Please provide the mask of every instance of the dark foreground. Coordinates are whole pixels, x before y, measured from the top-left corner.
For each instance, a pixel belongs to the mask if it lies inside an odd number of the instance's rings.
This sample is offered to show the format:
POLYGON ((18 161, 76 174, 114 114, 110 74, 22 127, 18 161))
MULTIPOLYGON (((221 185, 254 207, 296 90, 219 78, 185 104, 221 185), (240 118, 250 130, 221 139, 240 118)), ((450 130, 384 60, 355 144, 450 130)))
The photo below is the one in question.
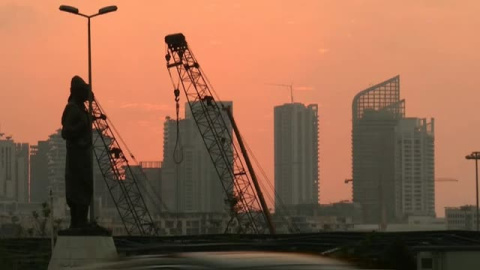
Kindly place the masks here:
MULTIPOLYGON (((268 251, 291 252, 314 254, 320 254, 348 261, 358 266, 365 268, 411 269, 415 264, 416 251, 428 249, 449 249, 466 248, 474 250, 480 250, 480 233, 465 231, 438 231, 434 232, 400 232, 396 233, 362 232, 328 232, 309 234, 283 235, 209 235, 166 237, 135 237, 125 236, 113 237, 120 256, 127 256, 184 252, 211 251, 268 251)), ((1 269, 47 269, 51 253, 51 243, 49 238, 1 238, 0 243, 0 261, 1 269)))

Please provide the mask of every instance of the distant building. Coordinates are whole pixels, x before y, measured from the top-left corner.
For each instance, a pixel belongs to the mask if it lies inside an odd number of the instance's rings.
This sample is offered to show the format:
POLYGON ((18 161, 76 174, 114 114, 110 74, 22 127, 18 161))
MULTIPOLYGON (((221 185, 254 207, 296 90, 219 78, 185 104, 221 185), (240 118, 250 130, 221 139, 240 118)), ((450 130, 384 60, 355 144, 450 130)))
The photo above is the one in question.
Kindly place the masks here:
POLYGON ((53 210, 56 217, 60 218, 64 218, 69 216, 68 208, 66 204, 65 185, 65 176, 66 154, 66 145, 65 141, 61 136, 61 129, 58 129, 55 133, 51 134, 47 140, 48 144, 47 158, 48 178, 48 192, 52 191, 53 198, 54 204, 53 210))
POLYGON ((15 201, 15 165, 15 144, 11 138, 6 139, 1 139, 0 142, 0 200, 5 201, 15 201))
POLYGON ((443 231, 447 230, 447 226, 445 218, 439 218, 428 216, 410 216, 404 221, 397 223, 389 223, 386 227, 382 228, 377 224, 355 224, 354 229, 356 231, 372 232, 372 231, 395 232, 405 232, 412 231, 410 232, 419 231, 443 231))
POLYGON ((319 183, 318 160, 318 107, 315 103, 307 106, 300 103, 292 103, 274 107, 274 155, 275 177, 275 191, 278 196, 275 201, 275 211, 281 211, 283 206, 306 204, 318 204, 319 200, 319 183))
POLYGON ((447 230, 476 230, 477 223, 476 216, 476 206, 470 205, 467 205, 459 207, 445 207, 445 216, 447 223, 447 230))
POLYGON ((361 223, 361 209, 359 204, 344 201, 328 204, 317 204, 293 205, 284 207, 282 211, 274 214, 274 221, 278 232, 287 233, 296 230, 303 233, 307 232, 330 231, 343 231, 352 230, 355 224, 361 223))
POLYGON ((144 197, 146 201, 148 209, 150 210, 151 215, 156 214, 160 214, 164 210, 161 205, 165 205, 161 196, 161 182, 162 184, 161 175, 162 175, 161 162, 159 161, 143 161, 139 163, 141 167, 147 182, 145 186, 146 188, 146 194, 144 197))
MULTIPOLYGON (((178 125, 179 134, 177 134, 177 124, 176 120, 167 117, 164 124, 164 148, 161 178, 162 180, 160 190, 162 199, 168 209, 172 213, 217 213, 224 212, 226 208, 225 199, 225 192, 209 154, 190 111, 188 104, 186 104, 185 119, 179 120, 178 125)), ((226 106, 232 107, 232 102, 216 102, 222 103, 226 106)), ((227 119, 225 115, 223 119, 227 119)))
POLYGON ((410 118, 405 118, 405 100, 400 100, 400 77, 396 76, 386 81, 368 88, 355 96, 352 106, 352 147, 353 201, 362 204, 363 218, 364 223, 376 223, 384 226, 388 223, 403 221, 410 215, 417 215, 435 216, 434 209, 434 138, 433 119, 428 123, 426 119, 410 118))
POLYGON ((29 146, 25 143, 15 143, 10 136, 3 138, 3 134, 0 134, 0 201, 7 201, 25 203, 29 201, 29 188, 28 184, 29 168, 29 146))
POLYGON ((395 183, 399 186, 400 195, 397 199, 400 203, 396 203, 397 212, 405 217, 412 216, 435 216, 434 169, 434 118, 428 122, 427 119, 413 118, 406 118, 400 120, 397 126, 396 135, 396 169, 399 168, 395 175, 400 179, 396 179, 395 183))
POLYGON ((15 176, 16 188, 15 192, 16 194, 16 201, 19 203, 26 203, 30 202, 29 173, 29 168, 30 164, 29 153, 30 148, 28 143, 16 143, 15 154, 15 164, 16 178, 15 176))
POLYGON ((38 141, 37 145, 32 145, 30 149, 30 201, 33 203, 40 203, 48 201, 49 191, 48 168, 47 152, 48 153, 48 141, 38 141))

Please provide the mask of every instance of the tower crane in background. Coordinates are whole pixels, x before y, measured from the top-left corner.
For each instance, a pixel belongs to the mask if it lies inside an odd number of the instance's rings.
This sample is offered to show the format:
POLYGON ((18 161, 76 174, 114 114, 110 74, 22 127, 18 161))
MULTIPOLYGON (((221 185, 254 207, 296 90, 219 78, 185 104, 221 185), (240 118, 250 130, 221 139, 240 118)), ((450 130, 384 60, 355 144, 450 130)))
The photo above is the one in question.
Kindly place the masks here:
MULTIPOLYGON (((112 123, 108 120, 106 115, 95 98, 92 103, 93 110, 92 115, 94 132, 98 135, 93 137, 94 155, 107 187, 113 201, 126 230, 129 235, 138 235, 149 236, 158 235, 153 221, 143 198, 139 185, 138 177, 144 176, 141 171, 134 171, 131 167, 128 160, 115 135, 116 131, 112 123)), ((130 157, 135 161, 134 157, 130 152, 130 157)))
POLYGON ((459 180, 452 178, 445 177, 441 177, 439 178, 435 178, 435 182, 459 182, 459 180))
POLYGON ((290 92, 290 97, 291 103, 294 103, 293 92, 293 84, 274 84, 270 83, 267 85, 276 86, 285 87, 289 88, 290 92))
POLYGON ((246 233, 263 233, 266 228, 273 235, 275 230, 270 213, 248 157, 244 149, 238 129, 232 119, 230 109, 215 100, 210 83, 203 73, 198 62, 189 48, 184 35, 180 33, 165 36, 167 68, 175 90, 174 92, 177 99, 181 88, 184 91, 193 117, 226 194, 226 200, 230 207, 232 215, 238 223, 239 232, 246 233), (235 142, 230 129, 233 125, 236 140, 235 142), (230 119, 224 119, 225 111, 230 119), (244 163, 247 163, 248 171, 245 167, 244 163), (241 147, 241 152, 236 148, 241 147))

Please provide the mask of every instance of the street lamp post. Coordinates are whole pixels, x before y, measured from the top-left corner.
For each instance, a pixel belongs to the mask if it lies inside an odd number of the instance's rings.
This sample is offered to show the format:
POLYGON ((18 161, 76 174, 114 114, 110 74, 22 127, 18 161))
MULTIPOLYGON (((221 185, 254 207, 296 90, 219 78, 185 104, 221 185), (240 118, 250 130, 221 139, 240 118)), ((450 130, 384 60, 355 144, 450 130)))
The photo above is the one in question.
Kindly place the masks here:
POLYGON ((473 152, 469 155, 466 156, 466 159, 469 160, 474 159, 475 161, 475 166, 476 184, 476 230, 479 231, 479 201, 478 182, 478 161, 480 158, 480 153, 478 150, 477 152, 473 152))
MULTIPOLYGON (((89 96, 88 100, 89 106, 88 110, 90 121, 90 123, 93 123, 93 109, 92 104, 93 100, 92 81, 91 55, 91 41, 90 20, 91 18, 104 14, 116 11, 118 7, 113 5, 111 6, 107 6, 102 8, 96 13, 92 15, 88 15, 80 13, 78 9, 74 7, 66 5, 61 5, 58 10, 81 16, 87 18, 88 24, 88 75, 89 87, 89 96)), ((90 222, 94 222, 95 218, 94 211, 94 192, 92 198, 90 205, 90 222)), ((93 144, 91 147, 92 164, 94 161, 93 154, 93 144)), ((93 128, 90 134, 92 143, 93 141, 93 128)), ((92 182, 93 180, 93 170, 92 171, 92 182)), ((93 189, 95 184, 92 184, 93 189)), ((93 163, 91 167, 93 168, 93 163)))

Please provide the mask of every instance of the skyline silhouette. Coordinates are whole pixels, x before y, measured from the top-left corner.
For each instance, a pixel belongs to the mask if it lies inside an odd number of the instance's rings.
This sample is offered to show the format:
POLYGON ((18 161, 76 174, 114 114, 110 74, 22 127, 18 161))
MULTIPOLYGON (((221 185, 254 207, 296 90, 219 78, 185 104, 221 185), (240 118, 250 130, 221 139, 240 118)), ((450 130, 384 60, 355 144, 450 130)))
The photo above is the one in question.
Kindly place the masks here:
MULTIPOLYGON (((185 4, 184 15, 188 19, 180 21, 174 11, 178 4, 146 1, 141 5, 126 1, 92 3, 70 2, 87 13, 104 4, 115 4, 121 8, 118 12, 92 22, 92 63, 95 93, 124 139, 140 160, 160 160, 162 152, 162 121, 167 115, 174 116, 175 104, 171 85, 165 68, 163 36, 170 33, 185 32, 211 81, 222 100, 233 100, 236 105, 236 118, 242 134, 273 182, 273 107, 288 102, 290 93, 267 86, 267 82, 292 83, 314 89, 295 93, 295 101, 319 104, 320 202, 325 203, 351 198, 351 185, 344 185, 344 179, 351 177, 351 100, 360 90, 398 74, 402 76, 402 95, 408 102, 409 113, 437 119, 436 134, 436 176, 460 179, 454 183, 435 183, 437 192, 437 215, 443 216, 443 207, 474 204, 474 165, 463 158, 466 154, 480 149, 477 133, 478 117, 468 108, 475 108, 478 95, 476 90, 479 53, 476 48, 480 40, 475 34, 480 22, 474 11, 480 4, 475 1, 464 1, 461 5, 444 2, 430 2, 404 1, 396 3, 377 1, 352 1, 349 6, 334 2, 304 1, 300 6, 296 2, 248 1, 198 3, 193 1, 185 4)), ((7 1, 0 5, 0 35, 7 37, 0 46, 2 53, 0 107, 2 132, 13 135, 15 141, 33 143, 44 140, 60 126, 58 118, 67 97, 66 84, 73 73, 87 77, 86 23, 58 11, 59 2, 46 3, 7 1)))

